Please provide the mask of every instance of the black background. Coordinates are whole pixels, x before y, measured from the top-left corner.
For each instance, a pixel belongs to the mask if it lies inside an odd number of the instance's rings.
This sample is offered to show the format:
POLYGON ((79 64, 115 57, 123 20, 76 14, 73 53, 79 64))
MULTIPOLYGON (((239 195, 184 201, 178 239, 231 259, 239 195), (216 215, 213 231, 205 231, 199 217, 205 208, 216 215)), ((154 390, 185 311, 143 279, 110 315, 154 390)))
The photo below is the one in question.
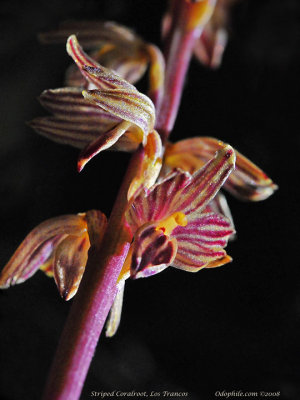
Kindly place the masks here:
MULTIPOLYGON (((172 138, 177 139, 194 136, 214 136, 231 144, 255 162, 269 174, 280 188, 269 200, 259 203, 242 203, 228 195, 238 234, 237 241, 228 245, 228 252, 235 262, 223 268, 191 274, 171 268, 153 278, 128 282, 120 330, 113 339, 101 338, 82 395, 82 400, 90 398, 91 391, 133 390, 148 391, 189 391, 189 399, 214 400, 216 391, 227 390, 281 392, 280 399, 295 400, 300 398, 299 359, 299 303, 298 202, 295 195, 298 184, 299 141, 296 135, 296 126, 299 32, 296 24, 299 17, 299 3, 295 0, 243 1, 236 6, 232 17, 231 36, 222 67, 217 71, 209 71, 193 59, 186 83, 182 103, 172 138)), ((44 46, 37 42, 37 33, 51 29, 65 19, 110 19, 132 27, 147 40, 159 44, 161 16, 166 6, 165 1, 78 0, 50 1, 43 0, 35 2, 6 1, 1 3, 1 92, 0 96, 1 142, 0 150, 1 204, 0 257, 3 266, 26 234, 41 221, 54 216, 97 208, 109 214, 129 158, 127 154, 105 152, 91 162, 79 176, 76 171, 77 150, 53 143, 35 134, 24 122, 46 113, 35 99, 44 89, 62 86, 64 72, 70 61, 63 46, 44 46)), ((1 321, 1 379, 0 398, 7 400, 32 400, 39 399, 59 336, 71 304, 61 301, 53 281, 39 272, 28 282, 0 293, 1 321)))

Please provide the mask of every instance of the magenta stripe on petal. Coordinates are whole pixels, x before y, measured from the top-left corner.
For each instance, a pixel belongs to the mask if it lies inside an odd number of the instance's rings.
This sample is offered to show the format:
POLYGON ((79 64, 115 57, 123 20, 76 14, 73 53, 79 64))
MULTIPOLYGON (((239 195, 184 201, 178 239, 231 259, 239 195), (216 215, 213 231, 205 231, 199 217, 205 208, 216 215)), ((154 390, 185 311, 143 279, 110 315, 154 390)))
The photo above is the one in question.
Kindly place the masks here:
POLYGON ((235 155, 233 149, 229 146, 225 146, 223 149, 218 151, 214 159, 211 160, 192 176, 193 178, 190 184, 177 193, 173 200, 172 205, 173 212, 180 210, 186 214, 197 213, 201 212, 205 207, 214 197, 225 182, 228 177, 233 170, 235 165, 235 155))
POLYGON ((170 205, 175 194, 184 187, 191 181, 191 177, 189 173, 175 171, 171 173, 160 183, 155 185, 149 190, 144 190, 139 194, 131 205, 126 214, 126 217, 133 231, 137 230, 143 224, 150 221, 157 221, 164 218, 172 213, 170 209, 170 205))

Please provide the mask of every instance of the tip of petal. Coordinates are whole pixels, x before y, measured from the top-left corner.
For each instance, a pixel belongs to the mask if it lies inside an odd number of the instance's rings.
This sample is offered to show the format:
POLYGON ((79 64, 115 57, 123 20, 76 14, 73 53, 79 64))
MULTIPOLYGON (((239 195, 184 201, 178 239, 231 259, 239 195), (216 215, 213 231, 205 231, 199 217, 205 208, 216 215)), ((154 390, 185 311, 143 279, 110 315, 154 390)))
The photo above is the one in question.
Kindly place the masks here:
POLYGON ((0 289, 6 289, 10 287, 10 283, 9 281, 5 279, 6 280, 0 278, 0 289))
POLYGON ((80 173, 88 162, 90 160, 86 158, 81 158, 80 156, 77 162, 77 171, 80 173))
POLYGON ((226 254, 225 256, 221 258, 211 262, 204 267, 206 268, 214 268, 219 267, 232 262, 232 258, 230 256, 226 254))
POLYGON ((226 157, 228 159, 232 157, 235 159, 235 153, 233 149, 230 145, 226 145, 222 151, 224 152, 224 157, 226 157))
POLYGON ((60 293, 60 294, 63 300, 68 301, 73 298, 76 293, 76 291, 66 291, 62 293, 60 293))
POLYGON ((221 157, 219 158, 225 158, 228 166, 228 164, 232 166, 232 168, 235 168, 236 156, 234 149, 229 145, 226 144, 221 150, 219 150, 217 154, 221 157))
POLYGON ((71 49, 70 47, 72 42, 78 43, 76 35, 72 34, 74 35, 69 36, 67 40, 66 47, 68 53, 70 56, 70 52, 72 53, 71 49))

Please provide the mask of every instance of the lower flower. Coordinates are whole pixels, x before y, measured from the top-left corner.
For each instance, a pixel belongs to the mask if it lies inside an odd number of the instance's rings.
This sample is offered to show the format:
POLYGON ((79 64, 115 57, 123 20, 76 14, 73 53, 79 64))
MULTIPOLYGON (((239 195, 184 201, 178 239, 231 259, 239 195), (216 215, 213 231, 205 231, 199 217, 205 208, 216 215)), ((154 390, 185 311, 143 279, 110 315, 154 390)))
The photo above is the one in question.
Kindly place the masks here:
POLYGON ((50 219, 42 223, 29 233, 16 251, 2 271, 0 277, 0 287, 4 288, 21 283, 27 280, 40 269, 49 276, 54 278, 60 294, 66 300, 71 299, 76 293, 84 272, 88 257, 88 251, 91 246, 100 246, 106 227, 106 216, 99 211, 92 210, 85 213, 81 213, 76 215, 66 215, 50 219))
POLYGON ((148 277, 162 271, 171 265, 189 272, 196 272, 204 268, 214 268, 225 264, 231 261, 231 257, 227 255, 224 249, 230 236, 234 234, 234 229, 230 220, 223 215, 212 211, 211 203, 221 187, 234 169, 235 161, 235 154, 231 146, 223 146, 216 156, 193 175, 181 170, 173 171, 160 182, 148 189, 143 187, 138 195, 132 200, 126 213, 126 221, 133 234, 133 240, 126 260, 118 280, 119 290, 107 323, 106 336, 112 336, 117 330, 120 320, 125 281, 130 276, 134 278, 148 277))

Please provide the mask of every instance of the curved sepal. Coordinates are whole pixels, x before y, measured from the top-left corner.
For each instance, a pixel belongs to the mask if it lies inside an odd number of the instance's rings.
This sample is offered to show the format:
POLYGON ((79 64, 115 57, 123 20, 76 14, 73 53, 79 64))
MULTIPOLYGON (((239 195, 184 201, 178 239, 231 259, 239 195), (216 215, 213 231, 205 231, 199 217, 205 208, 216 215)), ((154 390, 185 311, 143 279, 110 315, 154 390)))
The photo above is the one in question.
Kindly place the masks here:
MULTIPOLYGON (((155 122, 155 109, 151 100, 146 96, 141 93, 134 87, 129 88, 118 86, 119 87, 114 86, 113 88, 107 89, 83 91, 83 96, 89 101, 97 105, 101 108, 115 116, 132 123, 137 126, 143 131, 145 136, 151 131, 153 130, 155 122)), ((103 72, 101 69, 90 67, 84 67, 83 69, 89 74, 87 75, 96 77, 103 76, 103 72)))
POLYGON ((83 123, 84 122, 91 124, 100 124, 103 130, 113 126, 120 122, 120 118, 109 113, 100 108, 96 105, 84 99, 81 88, 69 87, 64 88, 44 90, 39 98, 39 100, 43 107, 60 119, 79 122, 83 123))
MULTIPOLYGON (((236 167, 224 185, 224 188, 237 197, 243 200, 259 201, 268 198, 277 188, 270 178, 257 166, 236 150, 236 167)), ((173 145, 169 145, 166 152, 165 160, 165 164, 174 168, 181 168, 192 173, 202 167, 204 163, 211 158, 213 154, 224 146, 224 143, 215 138, 205 137, 193 138, 180 141, 173 145)))
POLYGON ((100 120, 97 124, 97 122, 89 121, 71 121, 58 118, 54 116, 55 117, 38 117, 29 122, 28 125, 41 135, 57 143, 71 146, 82 149, 100 138, 102 135, 111 130, 111 126, 116 124, 105 125, 107 124, 102 125, 100 120))
MULTIPOLYGON (((148 56, 145 43, 131 30, 125 27, 112 22, 92 21, 70 21, 61 24, 59 28, 55 31, 40 34, 40 38, 43 42, 50 43, 65 43, 69 36, 76 32, 84 48, 91 49, 99 48, 91 53, 91 57, 97 62, 114 71, 129 82, 134 83, 142 77, 147 67, 148 60, 148 56)), ((85 84, 80 73, 78 74, 78 69, 70 68, 67 73, 66 84, 73 86, 84 86, 85 84)))
POLYGON ((77 291, 84 272, 88 256, 88 252, 90 245, 88 234, 80 235, 80 237, 69 235, 60 243, 55 252, 54 269, 54 278, 60 294, 64 300, 69 300, 74 296, 77 291))
POLYGON ((54 278, 60 294, 64 300, 69 300, 76 294, 84 272, 88 258, 88 252, 91 246, 92 248, 99 249, 107 227, 107 220, 105 215, 101 212, 97 210, 90 210, 85 213, 80 214, 85 221, 87 227, 86 231, 78 237, 69 234, 63 241, 61 241, 55 250, 53 266, 54 278))
POLYGON ((172 212, 181 211, 187 215, 201 212, 215 196, 231 173, 234 169, 235 165, 235 153, 231 146, 225 145, 216 154, 214 158, 209 161, 199 170, 194 174, 193 174, 191 182, 187 185, 174 196, 171 204, 172 212))
POLYGON ((60 241, 62 239, 67 235, 80 236, 86 231, 86 224, 84 218, 78 215, 66 215, 47 220, 39 225, 29 233, 1 272, 0 279, 0 287, 5 288, 23 282, 33 275, 46 261, 60 241))
POLYGON ((103 89, 109 89, 118 88, 129 89, 129 90, 135 87, 109 69, 104 67, 99 64, 92 58, 85 53, 79 43, 75 35, 71 35, 67 41, 67 46, 66 46, 68 54, 72 57, 83 76, 91 83, 95 85, 96 88, 103 89), (90 71, 89 68, 93 68, 90 71))
POLYGON ((127 130, 132 126, 128 121, 123 121, 115 127, 108 131, 98 136, 95 140, 91 142, 83 149, 78 158, 77 168, 80 173, 85 165, 94 157, 102 151, 111 147, 119 140, 122 135, 124 135, 127 130))

